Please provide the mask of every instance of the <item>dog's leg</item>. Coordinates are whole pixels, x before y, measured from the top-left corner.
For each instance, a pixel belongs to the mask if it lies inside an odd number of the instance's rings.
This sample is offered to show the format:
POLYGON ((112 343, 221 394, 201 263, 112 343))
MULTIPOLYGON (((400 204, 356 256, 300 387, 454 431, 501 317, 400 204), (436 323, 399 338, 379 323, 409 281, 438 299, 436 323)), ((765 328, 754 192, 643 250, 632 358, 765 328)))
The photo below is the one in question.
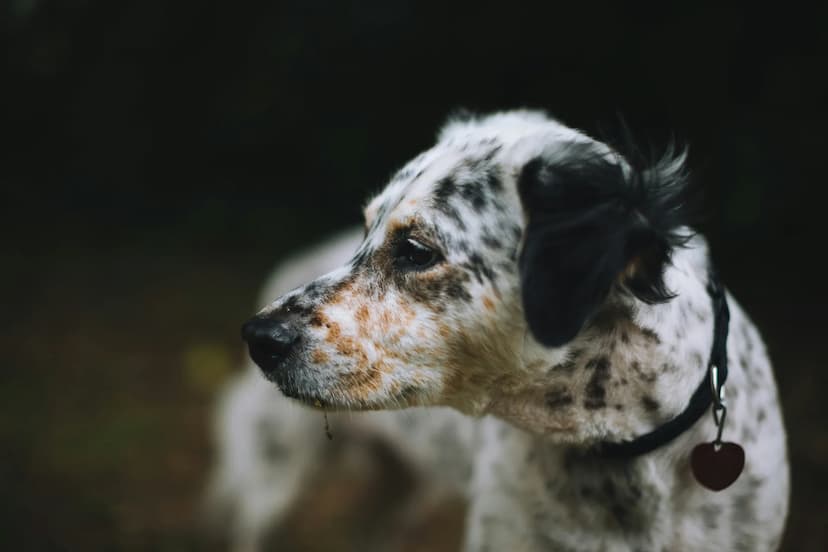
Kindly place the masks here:
MULTIPOLYGON (((214 511, 227 514, 218 523, 229 523, 228 531, 232 550, 240 552, 260 551, 270 532, 289 511, 302 491, 326 468, 338 471, 334 464, 348 458, 347 454, 327 454, 332 451, 325 434, 321 414, 301 406, 283 397, 276 388, 252 369, 237 380, 226 393, 219 412, 218 425, 219 456, 210 496, 214 511)), ((449 532, 456 527, 466 486, 471 477, 471 452, 477 445, 476 421, 451 410, 434 408, 378 413, 329 414, 331 429, 339 451, 370 452, 369 442, 383 442, 415 478, 415 489, 401 497, 399 515, 393 516, 406 544, 391 544, 393 549, 408 550, 411 543, 422 543, 423 536, 418 529, 425 519, 449 532)))
POLYGON ((472 458, 479 445, 479 420, 467 417, 452 409, 435 407, 426 409, 416 408, 399 411, 365 413, 349 418, 353 429, 381 440, 409 470, 416 482, 413 491, 407 494, 395 519, 392 540, 381 549, 398 551, 419 550, 457 550, 460 546, 463 530, 469 486, 472 476, 472 458))
POLYGON ((529 498, 534 496, 536 487, 543 488, 543 481, 538 481, 536 471, 527 468, 533 452, 531 438, 525 433, 496 418, 487 417, 480 423, 480 452, 475 459, 474 472, 469 491, 470 503, 463 548, 464 552, 477 552, 503 550, 535 550, 532 507, 537 508, 529 498))
POLYGON ((283 397, 276 388, 251 369, 238 378, 225 394, 219 412, 217 427, 218 459, 209 497, 213 511, 225 513, 224 523, 230 522, 227 530, 234 551, 243 552, 260 550, 263 539, 274 522, 286 512, 323 457, 321 450, 325 443, 324 432, 319 431, 319 417, 283 397))

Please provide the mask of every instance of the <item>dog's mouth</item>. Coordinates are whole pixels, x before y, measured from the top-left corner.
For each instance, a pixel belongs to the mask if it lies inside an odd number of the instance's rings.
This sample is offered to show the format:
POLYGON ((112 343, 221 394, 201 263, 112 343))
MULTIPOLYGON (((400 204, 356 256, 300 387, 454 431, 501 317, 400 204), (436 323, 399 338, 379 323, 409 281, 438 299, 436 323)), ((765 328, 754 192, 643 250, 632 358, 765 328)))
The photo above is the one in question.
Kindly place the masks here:
POLYGON ((425 406, 423 399, 426 390, 421 385, 390 383, 367 375, 362 371, 308 361, 308 357, 313 355, 295 347, 288 354, 276 359, 260 359, 251 349, 251 356, 259 367, 265 378, 277 386, 283 395, 313 409, 330 412, 341 411, 365 411, 402 409, 414 406, 425 406))
MULTIPOLYGON (((268 381, 276 385, 283 395, 307 406, 321 410, 332 410, 336 401, 311 377, 307 377, 303 370, 297 368, 297 364, 301 364, 294 353, 289 359, 282 359, 274 370, 261 369, 261 372, 268 381)), ((262 368, 262 363, 256 362, 262 368)))
POLYGON ((282 394, 289 398, 297 401, 307 406, 320 410, 337 410, 334 402, 318 393, 311 393, 305 390, 299 390, 296 386, 284 381, 277 381, 276 378, 270 380, 277 385, 282 394))
POLYGON ((327 391, 315 392, 310 392, 304 389, 300 390, 295 385, 291 385, 286 382, 280 383, 274 381, 282 394, 307 406, 317 410, 329 412, 346 411, 370 411, 400 409, 422 405, 419 396, 418 390, 413 387, 405 387, 400 391, 383 398, 367 399, 350 395, 346 390, 331 392, 327 391))

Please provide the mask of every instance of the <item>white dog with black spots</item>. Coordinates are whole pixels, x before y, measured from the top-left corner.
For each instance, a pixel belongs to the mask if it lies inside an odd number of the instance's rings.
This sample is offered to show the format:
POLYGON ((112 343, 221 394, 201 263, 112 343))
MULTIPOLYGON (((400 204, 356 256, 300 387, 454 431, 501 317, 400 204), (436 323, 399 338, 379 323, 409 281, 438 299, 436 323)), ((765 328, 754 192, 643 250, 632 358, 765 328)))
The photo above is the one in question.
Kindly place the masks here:
POLYGON ((449 121, 434 146, 407 164, 365 208, 365 231, 351 231, 283 266, 265 290, 264 307, 243 329, 254 364, 225 393, 218 418, 219 456, 210 497, 232 512, 232 539, 238 550, 257 550, 267 529, 279 520, 310 475, 324 463, 325 434, 319 430, 319 411, 382 411, 337 418, 336 424, 382 436, 437 486, 459 489, 469 502, 464 548, 469 551, 542 550, 773 550, 779 546, 788 506, 789 480, 784 428, 771 366, 759 333, 730 294, 726 438, 741 443, 746 453, 744 472, 733 485, 718 493, 704 488, 692 477, 689 460, 694 445, 714 440, 716 427, 707 415, 655 450, 628 457, 606 457, 601 446, 632 441, 664 425, 686 409, 693 393, 706 381, 716 321, 707 287, 712 269, 705 240, 687 226, 685 157, 678 153, 647 165, 537 112, 515 111, 449 121))

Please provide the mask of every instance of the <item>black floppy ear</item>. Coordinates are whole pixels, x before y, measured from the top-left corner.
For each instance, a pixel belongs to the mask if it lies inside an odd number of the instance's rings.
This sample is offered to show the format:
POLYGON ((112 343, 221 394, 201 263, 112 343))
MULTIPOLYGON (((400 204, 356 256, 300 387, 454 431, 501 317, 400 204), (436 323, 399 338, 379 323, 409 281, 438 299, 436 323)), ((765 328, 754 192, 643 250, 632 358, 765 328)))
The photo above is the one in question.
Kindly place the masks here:
POLYGON ((683 166, 684 155, 672 155, 672 149, 659 163, 640 171, 621 167, 621 163, 596 152, 595 144, 570 144, 534 159, 524 165, 518 181, 519 194, 528 219, 519 263, 524 311, 529 328, 538 341, 547 346, 560 346, 573 339, 602 304, 616 284, 642 301, 653 303, 669 300, 673 295, 665 288, 663 273, 673 247, 685 243, 691 235, 681 233, 687 217, 684 199, 687 179, 683 166))

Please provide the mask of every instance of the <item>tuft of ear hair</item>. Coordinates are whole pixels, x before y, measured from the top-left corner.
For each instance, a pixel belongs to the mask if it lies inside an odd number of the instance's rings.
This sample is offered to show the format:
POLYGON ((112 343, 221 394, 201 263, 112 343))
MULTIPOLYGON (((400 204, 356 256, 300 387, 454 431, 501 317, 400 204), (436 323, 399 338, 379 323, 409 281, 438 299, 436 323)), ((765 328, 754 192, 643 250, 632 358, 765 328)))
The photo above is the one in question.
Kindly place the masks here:
POLYGON ((603 150, 595 143, 569 143, 534 158, 522 168, 517 187, 528 219, 519 263, 524 311, 530 329, 538 341, 547 346, 560 346, 574 338, 605 301, 613 288, 618 288, 647 303, 665 302, 674 296, 664 283, 664 272, 674 248, 684 245, 693 235, 689 228, 691 214, 688 205, 688 176, 685 165, 687 151, 670 146, 661 158, 640 168, 633 167, 619 155, 603 150))

